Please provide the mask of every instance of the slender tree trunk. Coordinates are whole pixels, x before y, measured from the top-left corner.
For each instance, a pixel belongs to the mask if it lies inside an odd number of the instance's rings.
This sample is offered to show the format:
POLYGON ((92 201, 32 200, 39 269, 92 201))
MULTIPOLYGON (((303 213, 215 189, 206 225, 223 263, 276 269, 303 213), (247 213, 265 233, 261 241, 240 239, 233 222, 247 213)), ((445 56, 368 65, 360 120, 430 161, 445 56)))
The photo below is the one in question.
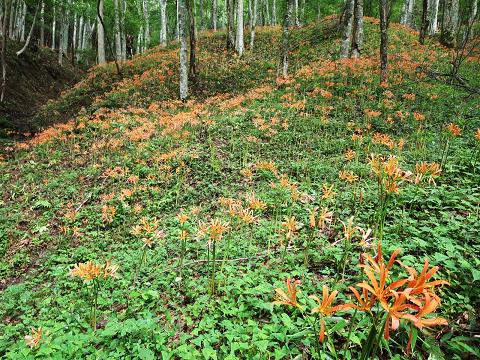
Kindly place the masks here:
POLYGON ((17 57, 18 56, 22 54, 27 48, 30 42, 32 33, 34 28, 38 11, 39 6, 37 4, 37 6, 30 30, 24 45, 20 50, 16 52, 17 57))
POLYGON ((363 21, 363 14, 364 0, 355 0, 354 15, 353 37, 352 48, 352 58, 356 58, 360 57, 363 47, 364 30, 363 21))
POLYGON ((187 47, 187 36, 186 32, 187 20, 187 13, 186 11, 185 0, 177 0, 178 21, 180 44, 180 73, 179 92, 181 100, 185 100, 188 96, 188 82, 187 47))
POLYGON ((423 0, 422 3, 422 13, 421 26, 419 36, 419 41, 422 46, 425 42, 426 33, 427 33, 429 25, 428 22, 428 14, 429 10, 428 8, 429 0, 423 0))
POLYGON ((478 0, 472 0, 470 11, 470 15, 468 21, 467 28, 465 29, 464 36, 464 42, 468 41, 470 39, 474 38, 475 34, 474 33, 474 25, 477 18, 478 6, 478 0))
POLYGON ((380 79, 381 83, 388 83, 388 34, 387 11, 388 13, 387 6, 387 0, 379 0, 380 25, 380 62, 381 74, 380 79))
POLYGON ((431 8, 432 6, 430 25, 429 30, 431 35, 434 35, 438 30, 438 18, 439 6, 440 0, 432 0, 431 8))
POLYGON ((145 25, 144 46, 145 50, 149 48, 150 44, 150 28, 149 15, 148 2, 147 0, 143 0, 142 5, 143 13, 145 24, 145 25))
POLYGON ((69 9, 67 8, 63 8, 63 13, 61 19, 60 33, 59 46, 59 64, 62 65, 63 63, 63 58, 67 53, 68 48, 69 28, 69 9))
POLYGON ((160 13, 161 17, 160 38, 160 43, 163 47, 167 45, 167 14, 166 12, 167 0, 160 0, 160 13))
POLYGON ((300 26, 299 19, 299 0, 294 0, 294 5, 295 9, 294 10, 295 14, 294 21, 294 25, 295 27, 299 27, 300 26))
POLYGON ((122 60, 125 61, 127 60, 127 42, 126 25, 126 21, 125 23, 127 8, 127 4, 126 0, 122 0, 121 3, 121 18, 120 16, 121 22, 121 44, 122 60))
POLYGON ((212 0, 212 15, 211 13, 212 21, 212 27, 214 31, 217 31, 217 18, 218 4, 218 0, 212 0))
POLYGON ((196 31, 195 26, 194 5, 194 0, 186 0, 186 4, 188 12, 188 18, 190 30, 189 29, 190 50, 189 73, 189 77, 194 85, 196 81, 197 72, 196 65, 196 31))
POLYGON ((24 1, 23 4, 21 15, 21 19, 19 28, 20 32, 20 36, 19 37, 21 42, 24 42, 25 40, 25 35, 26 19, 27 9, 27 5, 24 1))
POLYGON ((347 0, 344 16, 343 30, 341 47, 340 58, 349 58, 352 45, 353 24, 355 4, 355 0, 347 0))
POLYGON ((45 5, 44 1, 41 1, 40 23, 40 45, 42 48, 45 44, 45 5))
POLYGON ((103 19, 104 0, 98 0, 97 12, 97 50, 98 64, 106 64, 105 47, 105 30, 102 23, 101 18, 103 19))
POLYGON ((244 50, 244 31, 243 10, 243 0, 237 0, 237 23, 236 44, 236 50, 240 57, 241 55, 242 57, 244 50))
POLYGON ((254 47, 254 43, 256 32, 257 12, 257 6, 258 0, 253 0, 252 19, 251 37, 250 42, 250 48, 253 49, 254 47))
MULTIPOLYGON (((180 4, 180 0, 176 0, 176 36, 177 40, 180 40, 180 4)), ((186 0, 182 0, 184 1, 186 0)))
POLYGON ((51 46, 52 50, 55 50, 56 34, 56 9, 55 4, 54 2, 53 9, 53 13, 52 30, 52 42, 51 46))
POLYGON ((286 0, 285 5, 285 13, 283 29, 282 40, 281 59, 279 68, 277 72, 277 76, 282 75, 280 76, 286 77, 288 74, 289 58, 288 53, 289 55, 289 32, 292 20, 292 14, 294 6, 294 0, 286 0))
POLYGON ((121 61, 122 59, 121 39, 120 26, 120 15, 119 0, 113 0, 114 10, 114 27, 115 49, 115 53, 117 61, 121 61))
POLYGON ((227 2, 227 50, 229 50, 235 48, 235 44, 236 44, 235 40, 234 29, 234 18, 235 14, 234 4, 234 0, 226 0, 227 2))
POLYGON ((2 21, 2 31, 1 54, 2 76, 1 92, 0 95, 0 102, 4 101, 6 86, 6 72, 7 72, 5 55, 6 51, 6 39, 8 35, 9 15, 9 8, 10 10, 9 1, 11 0, 3 0, 4 9, 2 21))
POLYGON ((272 3, 272 23, 275 27, 277 24, 276 7, 276 0, 273 0, 272 3))

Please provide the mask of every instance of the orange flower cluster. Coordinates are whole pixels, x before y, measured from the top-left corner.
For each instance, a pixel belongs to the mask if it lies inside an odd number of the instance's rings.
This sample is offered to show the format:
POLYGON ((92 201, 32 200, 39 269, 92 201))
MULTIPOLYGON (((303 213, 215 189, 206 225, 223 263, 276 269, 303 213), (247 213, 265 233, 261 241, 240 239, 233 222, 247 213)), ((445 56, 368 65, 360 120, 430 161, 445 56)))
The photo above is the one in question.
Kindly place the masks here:
POLYGON ((371 166, 373 171, 377 177, 379 182, 382 184, 383 188, 387 194, 397 194, 400 190, 399 185, 404 181, 410 180, 411 172, 404 171, 399 167, 398 163, 398 159, 394 156, 390 155, 386 161, 380 157, 372 154, 369 162, 371 166))
POLYGON ((110 261, 107 259, 104 265, 97 265, 91 261, 87 261, 86 263, 79 263, 75 264, 74 268, 70 270, 69 274, 73 277, 77 277, 81 278, 86 282, 87 282, 101 278, 106 279, 110 277, 112 278, 115 277, 118 270, 118 266, 112 265, 110 261))

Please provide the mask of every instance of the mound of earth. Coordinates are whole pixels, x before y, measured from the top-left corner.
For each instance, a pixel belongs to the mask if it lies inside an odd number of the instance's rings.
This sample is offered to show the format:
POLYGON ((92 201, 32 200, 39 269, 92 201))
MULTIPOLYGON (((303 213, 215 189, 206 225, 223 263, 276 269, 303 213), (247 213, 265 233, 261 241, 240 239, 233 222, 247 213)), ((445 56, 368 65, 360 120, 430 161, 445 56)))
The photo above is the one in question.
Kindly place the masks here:
POLYGON ((41 125, 34 122, 34 116, 41 106, 45 104, 51 99, 58 97, 62 91, 70 87, 78 81, 82 73, 79 69, 74 69, 65 58, 66 65, 60 66, 58 62, 58 53, 47 48, 41 48, 35 45, 30 45, 28 49, 19 56, 15 54, 24 44, 10 41, 7 44, 6 60, 7 64, 7 77, 4 101, 0 105, 0 136, 5 136, 28 132, 35 132, 41 125))

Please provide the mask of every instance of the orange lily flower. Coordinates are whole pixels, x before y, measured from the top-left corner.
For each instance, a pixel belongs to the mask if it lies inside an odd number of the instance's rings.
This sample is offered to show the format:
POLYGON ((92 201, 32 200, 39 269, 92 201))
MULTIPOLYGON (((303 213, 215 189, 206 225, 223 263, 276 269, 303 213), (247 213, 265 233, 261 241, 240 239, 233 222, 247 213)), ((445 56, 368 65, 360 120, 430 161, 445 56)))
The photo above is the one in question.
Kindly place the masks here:
POLYGON ((385 302, 380 302, 381 306, 387 311, 387 319, 385 323, 384 332, 384 336, 387 341, 390 337, 389 332, 390 327, 394 330, 398 329, 400 323, 400 319, 410 314, 406 313, 401 312, 408 309, 414 310, 418 310, 417 306, 408 303, 411 288, 399 293, 393 290, 392 289, 391 293, 395 298, 394 302, 391 306, 385 302), (389 324, 391 321, 391 326, 389 324))
POLYGON ((338 311, 339 311, 354 307, 349 304, 340 304, 342 305, 331 306, 337 295, 339 291, 335 290, 330 294, 327 286, 324 284, 322 288, 323 292, 322 301, 316 295, 310 295, 309 298, 314 299, 320 305, 317 307, 312 309, 312 313, 317 313, 321 314, 320 321, 321 326, 319 336, 319 341, 323 343, 325 336, 325 325, 323 316, 328 316, 338 311))
POLYGON ((425 327, 431 327, 437 325, 448 325, 448 321, 445 319, 440 317, 424 318, 428 315, 434 313, 436 309, 440 303, 435 298, 431 298, 428 291, 425 291, 425 303, 420 309, 418 313, 414 315, 409 314, 405 314, 403 317, 406 319, 411 321, 417 328, 421 329, 425 327))
POLYGON ((301 281, 293 279, 287 278, 286 283, 287 288, 287 292, 280 288, 276 288, 275 290, 277 294, 276 300, 271 303, 277 305, 286 305, 296 307, 302 309, 300 305, 297 301, 297 286, 301 284, 301 281))

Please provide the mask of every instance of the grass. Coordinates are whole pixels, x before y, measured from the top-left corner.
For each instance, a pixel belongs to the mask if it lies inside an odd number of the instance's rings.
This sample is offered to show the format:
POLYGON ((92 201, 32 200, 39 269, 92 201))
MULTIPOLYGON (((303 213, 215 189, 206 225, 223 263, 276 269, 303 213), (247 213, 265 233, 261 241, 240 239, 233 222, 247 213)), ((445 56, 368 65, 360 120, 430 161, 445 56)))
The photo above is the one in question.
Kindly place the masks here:
MULTIPOLYGON (((474 136, 480 125, 479 101, 462 90, 430 78, 419 69, 426 65, 445 71, 451 55, 433 41, 420 47, 414 33, 393 23, 391 31, 391 83, 388 88, 378 86, 378 32, 374 19, 367 19, 365 55, 361 60, 335 60, 340 43, 322 27, 309 27, 293 31, 292 76, 283 81, 274 81, 280 29, 271 28, 258 31, 258 46, 241 59, 219 52, 224 37, 206 32, 200 40, 200 84, 189 103, 176 102, 177 57, 175 48, 153 49, 125 64, 123 78, 112 82, 114 67, 94 68, 83 82, 44 109, 42 116, 59 116, 68 108, 78 114, 68 123, 46 129, 5 156, 1 165, 0 253, 1 351, 8 358, 40 357, 49 358, 136 358, 277 359, 303 356, 359 358, 370 331, 368 317, 350 310, 326 319, 325 342, 318 344, 319 318, 301 317, 295 308, 274 308, 275 288, 284 288, 285 278, 301 279, 302 308, 314 303, 306 294, 321 294, 323 284, 339 291, 338 303, 352 302, 352 295, 347 287, 365 280, 359 267, 362 252, 374 255, 379 237, 386 256, 400 246, 402 262, 420 271, 425 257, 440 268, 438 277, 451 283, 437 291, 442 300, 437 313, 450 324, 419 333, 411 353, 414 358, 480 356, 478 350, 479 264, 479 139, 474 136), (385 157, 395 154, 400 168, 413 173, 410 181, 398 181, 399 193, 391 193, 386 202, 379 194, 379 181, 372 168, 371 153, 385 157), (68 275, 75 263, 104 263, 108 258, 118 269, 116 276, 95 283, 95 330, 91 327, 92 286, 68 275), (417 163, 443 163, 441 173, 414 184, 417 163), (311 231, 308 217, 316 206, 333 213, 321 228, 311 231), (362 239, 360 230, 345 238, 344 226, 353 215, 352 227, 372 228, 371 236, 362 239), (43 328, 38 344, 23 340, 33 329, 43 328), (453 137, 446 126, 450 123, 459 125, 462 135, 453 137), (355 152, 348 162, 345 157, 349 149, 355 152)), ((399 331, 390 330, 391 342, 377 341, 383 357, 402 358, 408 341, 408 324, 402 321, 399 331)), ((478 73, 478 62, 468 61, 463 69, 465 78, 478 73)), ((395 276, 405 276, 407 271, 396 265, 395 276)))

